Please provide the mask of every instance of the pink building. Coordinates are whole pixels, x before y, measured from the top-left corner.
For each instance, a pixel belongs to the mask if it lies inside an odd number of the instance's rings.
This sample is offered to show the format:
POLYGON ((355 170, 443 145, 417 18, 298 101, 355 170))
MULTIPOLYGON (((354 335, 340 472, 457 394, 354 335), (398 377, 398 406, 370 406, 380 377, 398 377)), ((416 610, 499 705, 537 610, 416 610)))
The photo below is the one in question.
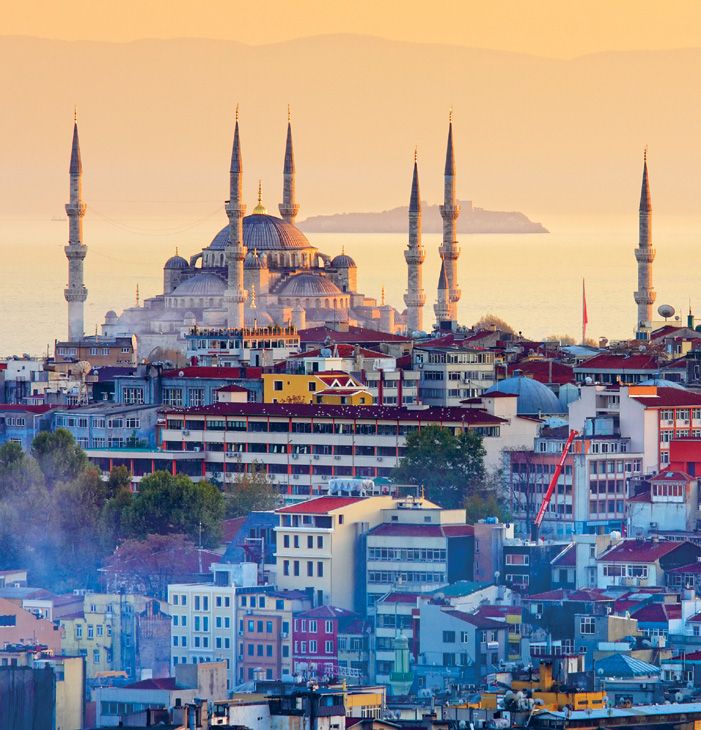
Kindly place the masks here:
POLYGON ((336 677, 339 673, 338 638, 345 625, 358 619, 357 613, 333 606, 321 606, 314 609, 295 614, 293 622, 293 664, 295 673, 308 677, 336 677))

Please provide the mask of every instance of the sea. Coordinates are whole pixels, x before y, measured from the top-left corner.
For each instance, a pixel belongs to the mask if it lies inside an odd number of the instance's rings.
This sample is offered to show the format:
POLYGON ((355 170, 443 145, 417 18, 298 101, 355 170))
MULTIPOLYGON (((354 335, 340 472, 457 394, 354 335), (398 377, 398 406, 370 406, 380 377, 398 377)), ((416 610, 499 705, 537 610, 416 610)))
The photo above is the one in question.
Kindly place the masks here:
MULTIPOLYGON (((637 216, 591 218, 543 215, 538 217, 549 230, 548 234, 465 234, 460 236, 459 282, 463 294, 458 306, 460 323, 472 324, 485 314, 494 314, 528 337, 541 338, 553 335, 570 335, 579 340, 582 329, 582 285, 585 280, 589 337, 615 339, 631 337, 637 316, 632 294, 637 284, 634 249, 637 244, 637 216)), ((187 258, 207 245, 227 220, 221 211, 195 219, 175 215, 164 217, 89 216, 85 218, 84 238, 89 248, 84 268, 88 294, 85 317, 87 335, 94 332, 108 310, 119 311, 135 304, 138 285, 140 300, 162 292, 162 264, 177 250, 187 258)), ((43 219, 0 218, 0 252, 3 276, 0 291, 0 356, 52 353, 54 340, 66 336, 66 304, 62 293, 67 281, 67 264, 63 248, 67 239, 67 222, 60 217, 43 219)), ((654 266, 654 284, 658 293, 656 305, 671 304, 685 321, 689 306, 701 315, 699 244, 701 237, 701 218, 655 217, 653 235, 657 256, 654 266)), ((358 264, 358 290, 379 300, 383 289, 386 302, 402 310, 407 273, 403 256, 407 234, 309 233, 310 242, 333 257, 344 249, 358 264)), ((440 261, 438 251, 440 234, 425 234, 423 239, 427 254, 424 266, 425 318, 428 327, 432 320, 440 261)))

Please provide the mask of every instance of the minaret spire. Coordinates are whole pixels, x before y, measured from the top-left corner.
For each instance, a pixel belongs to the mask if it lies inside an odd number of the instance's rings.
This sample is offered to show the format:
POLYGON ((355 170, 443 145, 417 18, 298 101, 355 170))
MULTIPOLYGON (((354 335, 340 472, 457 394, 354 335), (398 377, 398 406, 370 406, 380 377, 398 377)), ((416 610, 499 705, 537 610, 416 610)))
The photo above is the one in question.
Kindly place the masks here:
POLYGON ((225 206, 226 212, 229 219, 229 236, 225 251, 225 258, 227 266, 227 287, 224 297, 227 314, 227 327, 232 328, 242 328, 244 324, 244 303, 246 299, 246 293, 244 289, 244 280, 243 263, 246 253, 243 237, 243 218, 245 214, 246 207, 243 201, 243 165, 241 152, 239 128, 239 110, 237 104, 234 138, 230 169, 230 197, 225 206))
POLYGON ((296 200, 295 166, 292 136, 290 108, 288 104, 288 121, 283 173, 283 201, 278 205, 281 217, 288 223, 294 224, 299 210, 299 205, 296 200))
POLYGON ((420 196, 417 153, 415 148, 411 191, 409 209, 409 238, 407 248, 404 253, 407 266, 407 290, 404 296, 404 300, 407 307, 407 332, 410 337, 415 332, 423 330, 423 307, 425 303, 425 294, 422 281, 422 266, 425 259, 425 251, 421 241, 422 225, 422 216, 420 196))
POLYGON ((69 169, 69 202, 65 207, 69 222, 69 240, 64 249, 68 262, 68 285, 63 293, 68 304, 68 340, 73 341, 82 339, 84 335, 84 303, 87 297, 87 290, 84 284, 83 264, 88 248, 83 242, 83 220, 87 207, 82 198, 82 166, 76 113, 74 110, 74 121, 71 154, 69 169))
POLYGON ((649 326, 652 319, 652 307, 657 296, 652 283, 652 266, 656 253, 652 245, 652 229, 651 225, 652 209, 647 159, 647 147, 645 147, 641 193, 639 209, 639 243, 635 253, 638 269, 638 288, 634 295, 634 299, 637 305, 636 335, 638 339, 647 339, 645 328, 649 326))
POLYGON ((450 318, 449 284, 446 271, 445 260, 442 260, 441 267, 439 274, 437 290, 437 298, 434 310, 439 329, 443 328, 450 318))
POLYGON ((445 273, 448 285, 448 301, 449 315, 445 320, 453 323, 451 327, 457 323, 457 303, 460 299, 461 293, 458 285, 457 264, 460 252, 456 237, 456 223, 460 210, 456 195, 456 170, 453 139, 453 113, 451 108, 449 115, 449 126, 444 175, 444 202, 440 207, 440 211, 443 222, 443 239, 439 250, 441 258, 445 266, 445 273))

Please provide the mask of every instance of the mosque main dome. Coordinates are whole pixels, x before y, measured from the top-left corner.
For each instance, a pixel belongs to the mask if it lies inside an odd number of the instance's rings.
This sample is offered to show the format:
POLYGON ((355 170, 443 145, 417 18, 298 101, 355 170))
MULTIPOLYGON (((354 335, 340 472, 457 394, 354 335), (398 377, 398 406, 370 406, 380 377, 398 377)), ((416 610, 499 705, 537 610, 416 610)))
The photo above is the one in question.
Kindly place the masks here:
POLYGON ((277 293, 282 296, 295 297, 333 296, 342 294, 341 290, 335 285, 331 279, 323 275, 311 273, 301 273, 291 277, 284 282, 277 293))
MULTIPOLYGON (((255 249, 260 253, 271 251, 281 251, 314 248, 303 233, 296 226, 270 214, 255 213, 243 218, 243 236, 246 247, 250 250, 255 249)), ((229 227, 225 226, 216 235, 210 244, 208 249, 224 250, 228 241, 229 233, 229 227)))

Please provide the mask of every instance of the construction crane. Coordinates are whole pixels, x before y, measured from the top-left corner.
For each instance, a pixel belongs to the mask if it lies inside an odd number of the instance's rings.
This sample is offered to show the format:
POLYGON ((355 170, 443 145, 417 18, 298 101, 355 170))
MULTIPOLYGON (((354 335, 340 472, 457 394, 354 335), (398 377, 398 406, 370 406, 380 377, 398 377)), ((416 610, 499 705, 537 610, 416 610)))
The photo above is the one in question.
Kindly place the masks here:
POLYGON ((579 433, 574 429, 570 431, 562 452, 543 498, 542 502, 531 527, 531 537, 533 541, 538 541, 539 532, 545 513, 549 505, 571 445, 574 439, 579 433))

